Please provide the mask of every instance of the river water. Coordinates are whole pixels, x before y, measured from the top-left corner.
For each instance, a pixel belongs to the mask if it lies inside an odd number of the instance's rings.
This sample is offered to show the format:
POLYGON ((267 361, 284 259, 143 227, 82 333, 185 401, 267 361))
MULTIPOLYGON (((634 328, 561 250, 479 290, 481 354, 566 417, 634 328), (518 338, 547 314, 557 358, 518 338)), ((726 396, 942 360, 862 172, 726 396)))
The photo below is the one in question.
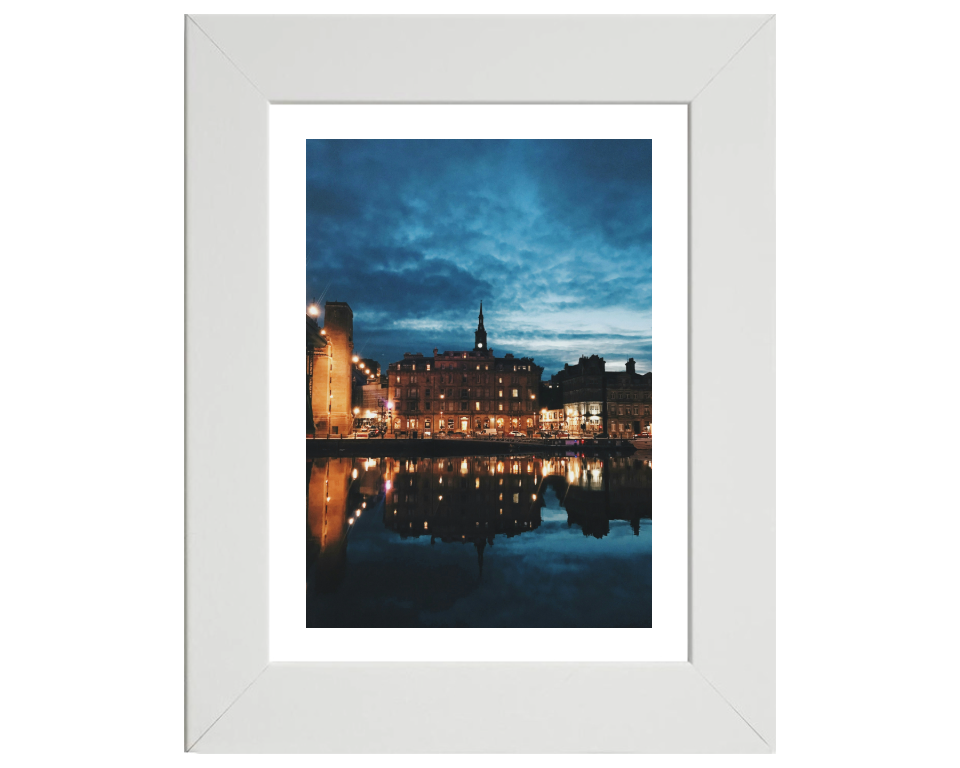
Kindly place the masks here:
POLYGON ((307 531, 306 619, 308 627, 651 627, 651 460, 648 452, 627 457, 598 458, 578 455, 414 458, 324 458, 307 460, 307 531))

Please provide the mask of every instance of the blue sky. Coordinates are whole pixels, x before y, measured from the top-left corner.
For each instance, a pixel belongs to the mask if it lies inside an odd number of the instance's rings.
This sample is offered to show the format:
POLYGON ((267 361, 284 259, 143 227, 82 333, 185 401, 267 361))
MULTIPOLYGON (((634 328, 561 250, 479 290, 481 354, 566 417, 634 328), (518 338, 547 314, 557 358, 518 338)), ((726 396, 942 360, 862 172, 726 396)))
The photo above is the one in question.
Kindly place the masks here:
POLYGON ((636 358, 638 373, 651 369, 651 141, 642 140, 421 140, 309 140, 306 153, 307 245, 307 299, 348 301, 354 313, 356 351, 385 365, 402 357, 403 353, 471 349, 481 299, 489 345, 496 354, 530 355, 545 368, 544 379, 582 355, 599 354, 607 360, 607 370, 622 370, 628 357, 636 358))

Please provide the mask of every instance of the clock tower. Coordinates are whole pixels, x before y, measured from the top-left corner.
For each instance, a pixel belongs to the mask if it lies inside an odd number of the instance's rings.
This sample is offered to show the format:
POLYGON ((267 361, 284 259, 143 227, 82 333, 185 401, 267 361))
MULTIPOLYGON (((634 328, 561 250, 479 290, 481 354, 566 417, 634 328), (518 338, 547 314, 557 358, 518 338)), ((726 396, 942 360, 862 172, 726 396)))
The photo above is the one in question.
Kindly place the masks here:
POLYGON ((483 323, 482 302, 481 300, 478 326, 475 332, 475 341, 474 352, 486 352, 488 348, 487 345, 487 338, 483 323))

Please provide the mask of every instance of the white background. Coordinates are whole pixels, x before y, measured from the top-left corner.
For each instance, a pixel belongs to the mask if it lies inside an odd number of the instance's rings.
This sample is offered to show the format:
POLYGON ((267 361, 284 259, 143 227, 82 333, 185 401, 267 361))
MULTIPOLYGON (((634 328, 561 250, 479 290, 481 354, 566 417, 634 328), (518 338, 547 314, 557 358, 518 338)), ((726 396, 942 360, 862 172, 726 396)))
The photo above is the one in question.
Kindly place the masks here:
POLYGON ((270 406, 270 659, 274 661, 685 661, 689 658, 687 638, 687 107, 678 105, 301 105, 270 107, 270 406), (303 528, 302 339, 306 251, 305 138, 514 138, 519 139, 652 138, 653 328, 658 435, 655 450, 657 481, 653 487, 654 514, 652 590, 653 626, 648 629, 377 629, 305 629, 303 563, 290 555, 303 549, 303 528))
MULTIPOLYGON (((317 757, 184 757, 182 749, 182 12, 322 11, 319 2, 201 2, 194 6, 92 2, 12 7, 4 15, 3 227, 0 306, 3 334, 2 538, 4 758, 12 765, 166 766, 182 764, 319 765, 317 757)), ((778 23, 778 756, 779 765, 946 764, 955 757, 957 543, 960 539, 956 489, 956 291, 960 284, 956 240, 955 10, 948 4, 918 1, 896 14, 855 2, 554 2, 551 11, 780 12, 778 23)), ((373 758, 323 757, 323 765, 490 765, 490 757, 373 758)), ((643 765, 756 764, 765 758, 650 756, 643 765)), ((498 765, 584 765, 587 757, 496 758, 498 765)), ((486 1, 459 6, 472 11, 536 11, 538 3, 486 1)), ((391 9, 399 3, 338 4, 340 9, 391 9)), ((636 766, 637 757, 613 756, 588 761, 636 766)), ((405 1, 403 8, 439 11, 447 4, 405 1)))

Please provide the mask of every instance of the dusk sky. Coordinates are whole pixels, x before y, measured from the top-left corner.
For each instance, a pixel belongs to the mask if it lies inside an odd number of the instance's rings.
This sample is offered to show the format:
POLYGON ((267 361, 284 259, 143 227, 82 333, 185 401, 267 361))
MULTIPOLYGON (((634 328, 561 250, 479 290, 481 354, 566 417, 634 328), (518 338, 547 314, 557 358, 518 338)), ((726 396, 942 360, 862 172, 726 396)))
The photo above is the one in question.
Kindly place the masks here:
POLYGON ((354 312, 354 351, 385 366, 409 352, 471 350, 481 299, 488 342, 495 355, 532 356, 544 369, 544 379, 583 355, 600 354, 610 370, 623 370, 627 358, 635 357, 639 373, 651 370, 651 142, 646 140, 419 140, 311 140, 306 143, 307 301, 347 301, 354 312))

